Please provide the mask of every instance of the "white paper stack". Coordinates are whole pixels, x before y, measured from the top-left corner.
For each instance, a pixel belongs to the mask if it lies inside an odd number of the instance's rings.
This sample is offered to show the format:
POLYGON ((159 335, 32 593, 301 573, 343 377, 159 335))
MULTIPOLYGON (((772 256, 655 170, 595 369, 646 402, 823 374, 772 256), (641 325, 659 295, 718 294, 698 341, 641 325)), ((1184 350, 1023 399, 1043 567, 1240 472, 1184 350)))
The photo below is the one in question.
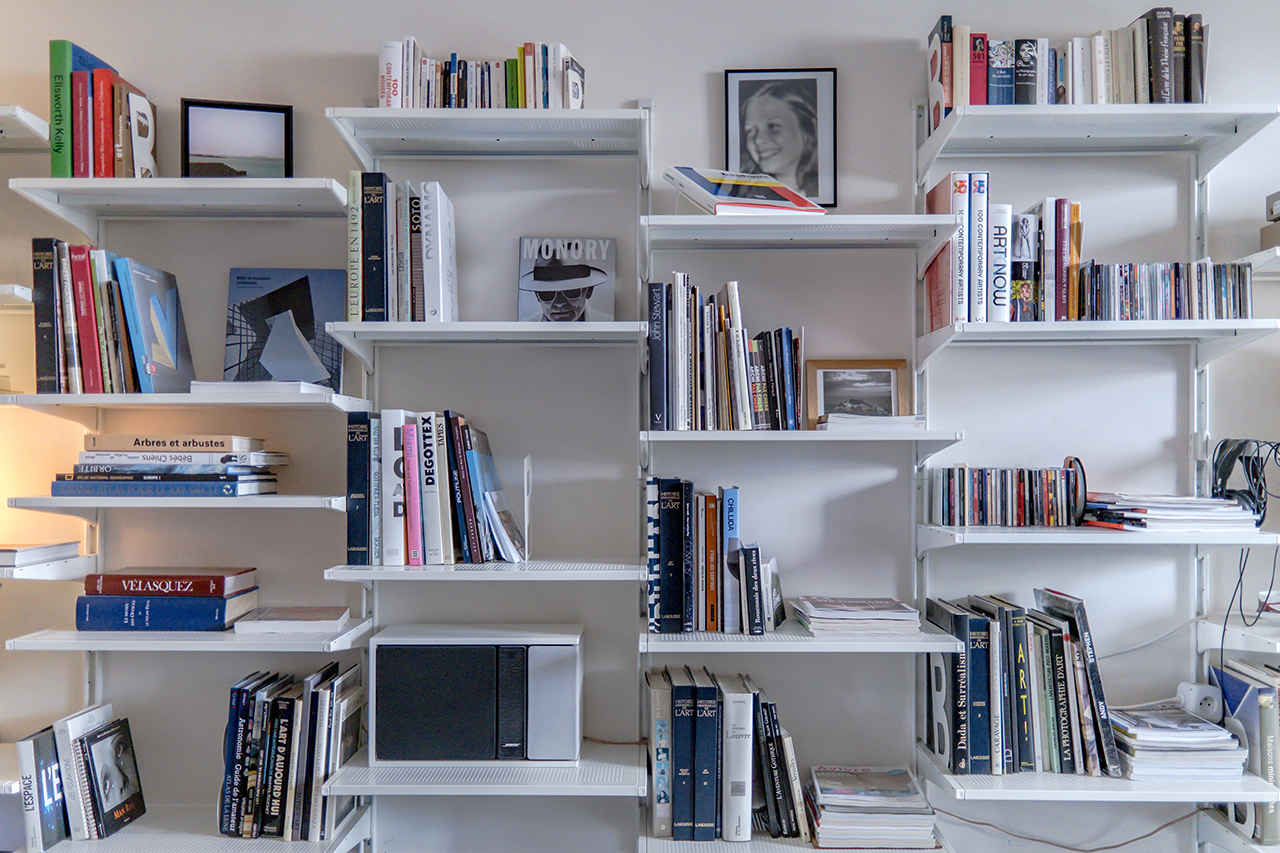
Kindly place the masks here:
POLYGON ((841 598, 818 596, 800 596, 793 604, 793 611, 800 624, 816 635, 870 632, 916 632, 920 630, 919 611, 898 600, 889 598, 841 598))
POLYGON ((935 849, 941 847, 934 834, 935 814, 906 767, 872 767, 816 766, 811 769, 811 777, 806 796, 816 830, 817 847, 860 848, 935 849))

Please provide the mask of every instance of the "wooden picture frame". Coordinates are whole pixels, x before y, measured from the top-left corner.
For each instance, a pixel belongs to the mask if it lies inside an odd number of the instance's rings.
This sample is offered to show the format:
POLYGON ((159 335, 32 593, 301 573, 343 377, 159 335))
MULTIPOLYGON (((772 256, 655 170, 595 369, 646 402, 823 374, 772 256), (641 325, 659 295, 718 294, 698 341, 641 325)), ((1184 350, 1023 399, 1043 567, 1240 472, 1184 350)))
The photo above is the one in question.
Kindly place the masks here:
POLYGON ((181 103, 181 177, 293 178, 293 106, 182 98, 181 103))
POLYGON ((735 69, 725 70, 726 118, 726 170, 732 172, 767 174, 819 205, 830 208, 836 204, 836 68, 792 68, 755 70, 735 69))
POLYGON ((910 369, 908 362, 902 359, 810 359, 805 362, 807 411, 806 428, 816 430, 818 418, 834 410, 876 416, 898 416, 911 414, 910 369))

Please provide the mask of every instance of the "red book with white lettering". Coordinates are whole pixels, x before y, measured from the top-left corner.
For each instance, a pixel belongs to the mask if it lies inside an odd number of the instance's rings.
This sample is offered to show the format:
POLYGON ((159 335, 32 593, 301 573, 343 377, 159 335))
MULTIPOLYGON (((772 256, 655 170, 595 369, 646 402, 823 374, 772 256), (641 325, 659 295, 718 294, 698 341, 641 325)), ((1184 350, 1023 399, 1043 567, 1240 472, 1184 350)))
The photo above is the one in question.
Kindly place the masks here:
POLYGON ((114 132, 115 121, 114 110, 114 84, 117 76, 113 70, 106 68, 92 70, 92 96, 93 128, 92 177, 114 177, 115 159, 114 132))
POLYGON ((89 255, 90 247, 86 245, 71 245, 68 250, 75 305, 75 313, 83 380, 84 393, 99 394, 104 392, 102 368, 94 290, 89 255))
POLYGON ((988 42, 986 33, 970 33, 970 42, 969 105, 986 105, 988 98, 988 42))
POLYGON ((85 575, 85 595, 126 595, 228 597, 256 586, 256 568, 141 567, 124 569, 117 571, 85 575))

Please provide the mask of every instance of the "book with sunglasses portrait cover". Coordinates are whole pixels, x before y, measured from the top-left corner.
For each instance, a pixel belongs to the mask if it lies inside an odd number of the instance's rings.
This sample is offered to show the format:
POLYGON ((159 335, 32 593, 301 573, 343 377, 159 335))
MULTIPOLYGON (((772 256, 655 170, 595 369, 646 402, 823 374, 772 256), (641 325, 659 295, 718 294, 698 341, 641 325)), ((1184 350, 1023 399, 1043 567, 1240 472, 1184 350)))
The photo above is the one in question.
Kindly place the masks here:
POLYGON ((534 322, 609 322, 614 320, 614 304, 617 240, 612 238, 558 237, 521 237, 519 252, 518 303, 518 320, 534 322))
POLYGON ((93 818, 97 825, 98 837, 105 838, 142 816, 146 812, 129 725, 127 718, 118 718, 80 738, 80 745, 85 756, 93 818))

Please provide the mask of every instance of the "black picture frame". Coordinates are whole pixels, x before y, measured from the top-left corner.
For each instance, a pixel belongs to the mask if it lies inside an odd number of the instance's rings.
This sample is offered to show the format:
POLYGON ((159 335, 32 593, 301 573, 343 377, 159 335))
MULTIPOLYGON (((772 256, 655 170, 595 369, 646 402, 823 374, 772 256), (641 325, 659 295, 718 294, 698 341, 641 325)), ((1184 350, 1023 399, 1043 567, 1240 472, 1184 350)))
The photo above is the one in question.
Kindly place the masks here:
POLYGON ((183 177, 234 177, 293 178, 293 106, 227 101, 182 98, 181 103, 181 152, 183 177))
POLYGON ((730 69, 725 71, 726 171, 768 174, 821 206, 830 207, 836 205, 836 68, 791 68, 787 69, 730 69), (776 126, 777 132, 768 157, 758 156, 750 138, 758 138, 758 130, 748 130, 749 121, 753 128, 764 125, 776 126), (787 145, 788 141, 798 143, 799 148, 787 145), (757 112, 748 118, 749 109, 757 112))

